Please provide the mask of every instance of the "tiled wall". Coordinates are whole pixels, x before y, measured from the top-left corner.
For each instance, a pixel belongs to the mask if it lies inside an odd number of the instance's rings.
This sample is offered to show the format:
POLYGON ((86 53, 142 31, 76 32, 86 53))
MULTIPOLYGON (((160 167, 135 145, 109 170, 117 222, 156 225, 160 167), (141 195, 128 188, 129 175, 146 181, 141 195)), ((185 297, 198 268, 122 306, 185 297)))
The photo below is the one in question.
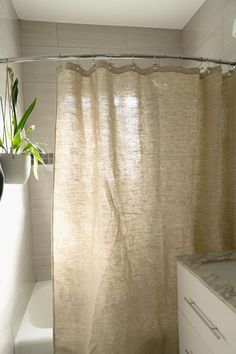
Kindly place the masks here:
MULTIPOLYGON (((20 21, 22 54, 26 56, 31 55, 77 53, 138 53, 181 54, 181 31, 144 28, 135 28, 104 26, 46 23, 40 22, 20 21)), ((46 151, 53 152, 56 99, 56 67, 60 64, 49 62, 36 62, 23 64, 23 75, 25 103, 29 104, 35 96, 39 99, 33 118, 37 126, 36 140, 47 144, 46 151)), ((51 261, 50 250, 51 224, 52 180, 52 169, 49 165, 45 168, 41 166, 39 173, 39 182, 35 182, 32 177, 31 182, 32 211, 33 223, 34 247, 35 266, 37 279, 45 279, 50 278, 50 265, 51 261)), ((125 62, 115 60, 114 64, 120 65, 125 62)), ((139 61, 140 65, 146 65, 151 62, 139 61)), ((87 61, 84 65, 91 65, 93 61, 87 61)))
MULTIPOLYGON (((14 350, 14 337, 18 328, 30 295, 32 290, 34 280, 33 269, 31 219, 31 212, 29 190, 29 184, 24 186, 18 185, 5 185, 3 198, 0 202, 0 354, 13 354, 14 350)), ((9 0, 0 0, 0 57, 16 56, 20 55, 19 39, 19 29, 16 15, 9 0)), ((6 66, 1 64, 0 69, 0 96, 4 95, 6 66)), ((20 66, 19 65, 14 68, 17 78, 21 76, 20 66)))
POLYGON ((236 0, 207 0, 189 22, 183 30, 183 53, 186 55, 220 58, 231 60, 236 60, 236 39, 232 37, 232 30, 233 22, 236 17, 236 0))

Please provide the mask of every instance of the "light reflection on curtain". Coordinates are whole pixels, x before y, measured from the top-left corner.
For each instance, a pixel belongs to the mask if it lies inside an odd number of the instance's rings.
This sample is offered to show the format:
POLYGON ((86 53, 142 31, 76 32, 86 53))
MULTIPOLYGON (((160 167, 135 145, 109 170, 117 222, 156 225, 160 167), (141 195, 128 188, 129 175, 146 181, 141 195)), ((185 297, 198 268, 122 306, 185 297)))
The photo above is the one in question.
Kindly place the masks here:
POLYGON ((236 75, 229 78, 222 94, 222 75, 218 68, 201 80, 197 70, 176 71, 170 68, 135 72, 129 67, 109 70, 108 65, 99 62, 96 69, 88 73, 70 63, 58 76, 58 108, 56 132, 53 241, 55 340, 55 354, 178 354, 176 279, 176 255, 213 250, 229 249, 233 247, 232 216, 228 211, 231 202, 229 187, 225 186, 229 175, 233 173, 230 169, 229 151, 235 143, 226 143, 229 132, 227 122, 232 113, 226 111, 230 83, 236 75))

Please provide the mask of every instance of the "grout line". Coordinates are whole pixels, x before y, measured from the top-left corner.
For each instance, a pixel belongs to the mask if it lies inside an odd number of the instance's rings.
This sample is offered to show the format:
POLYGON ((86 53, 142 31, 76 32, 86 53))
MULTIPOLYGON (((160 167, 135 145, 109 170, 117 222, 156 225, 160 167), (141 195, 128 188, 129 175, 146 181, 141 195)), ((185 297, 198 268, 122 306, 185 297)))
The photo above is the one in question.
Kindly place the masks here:
MULTIPOLYGON (((59 43, 58 32, 58 23, 56 23, 56 35, 57 43, 56 47, 58 48, 59 47, 59 43)), ((60 54, 60 53, 59 52, 59 54, 60 54)))
MULTIPOLYGON (((42 158, 45 165, 53 165, 54 163, 54 153, 47 153, 43 155, 42 154, 42 158)), ((31 157, 31 164, 33 164, 33 157, 31 157)), ((43 164, 39 162, 39 165, 43 164)))

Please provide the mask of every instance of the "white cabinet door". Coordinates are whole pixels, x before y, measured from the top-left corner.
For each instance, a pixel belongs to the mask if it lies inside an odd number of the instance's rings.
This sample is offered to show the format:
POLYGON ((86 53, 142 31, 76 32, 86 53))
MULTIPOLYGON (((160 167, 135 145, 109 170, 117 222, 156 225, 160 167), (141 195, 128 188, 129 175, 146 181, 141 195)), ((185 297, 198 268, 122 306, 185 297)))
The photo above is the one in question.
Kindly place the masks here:
POLYGON ((198 334, 193 328, 189 322, 179 310, 178 314, 179 318, 179 353, 182 354, 210 354, 212 353, 205 344, 202 340, 198 334))
POLYGON ((195 276, 182 265, 178 264, 178 308, 189 321, 198 334, 211 350, 215 354, 236 354, 236 314, 212 292, 195 276))

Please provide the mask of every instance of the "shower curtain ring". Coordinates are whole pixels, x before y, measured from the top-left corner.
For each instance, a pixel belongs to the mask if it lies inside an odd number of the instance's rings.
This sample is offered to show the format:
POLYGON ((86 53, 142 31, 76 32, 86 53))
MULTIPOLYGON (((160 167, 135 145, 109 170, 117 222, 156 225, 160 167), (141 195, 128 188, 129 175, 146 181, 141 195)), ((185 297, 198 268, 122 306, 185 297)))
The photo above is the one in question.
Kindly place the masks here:
POLYGON ((220 64, 219 62, 221 70, 222 70, 222 59, 220 59, 220 64))
POLYGON ((92 50, 92 52, 93 66, 96 67, 96 62, 94 53, 92 50))
POLYGON ((201 60, 198 68, 201 70, 202 69, 202 65, 204 60, 203 57, 200 58, 201 60))
POLYGON ((112 64, 111 59, 112 61, 112 56, 111 52, 109 53, 110 55, 108 62, 108 67, 111 69, 112 68, 112 64))
POLYGON ((155 55, 154 58, 154 62, 153 66, 154 70, 158 70, 157 69, 159 65, 159 63, 157 63, 157 59, 155 55))
POLYGON ((180 59, 180 64, 178 68, 178 71, 181 71, 182 70, 183 62, 183 58, 181 54, 180 59))
POLYGON ((209 58, 207 58, 207 67, 206 72, 208 75, 211 71, 209 58))
POLYGON ((77 55, 77 62, 78 70, 80 67, 80 57, 81 56, 77 55))
POLYGON ((136 65, 134 61, 135 60, 135 56, 133 52, 132 57, 132 69, 135 69, 136 67, 136 65))
POLYGON ((229 61, 228 71, 227 72, 227 76, 231 76, 232 71, 231 68, 231 64, 232 66, 231 61, 229 61))
POLYGON ((59 61, 59 68, 61 71, 62 67, 62 58, 61 54, 58 55, 59 61))

